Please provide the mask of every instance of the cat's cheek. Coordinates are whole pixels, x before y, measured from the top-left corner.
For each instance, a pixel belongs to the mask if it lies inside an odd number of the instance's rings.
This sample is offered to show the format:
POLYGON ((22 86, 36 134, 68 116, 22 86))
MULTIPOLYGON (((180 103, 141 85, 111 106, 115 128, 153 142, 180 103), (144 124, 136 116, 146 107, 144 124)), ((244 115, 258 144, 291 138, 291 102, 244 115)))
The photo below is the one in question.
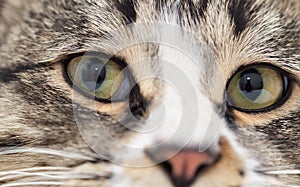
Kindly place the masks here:
POLYGON ((80 105, 96 112, 99 114, 113 116, 119 116, 127 111, 128 105, 128 103, 127 102, 109 103, 103 103, 98 101, 94 99, 85 98, 85 97, 75 91, 73 91, 72 96, 72 100, 73 104, 80 104, 80 105))

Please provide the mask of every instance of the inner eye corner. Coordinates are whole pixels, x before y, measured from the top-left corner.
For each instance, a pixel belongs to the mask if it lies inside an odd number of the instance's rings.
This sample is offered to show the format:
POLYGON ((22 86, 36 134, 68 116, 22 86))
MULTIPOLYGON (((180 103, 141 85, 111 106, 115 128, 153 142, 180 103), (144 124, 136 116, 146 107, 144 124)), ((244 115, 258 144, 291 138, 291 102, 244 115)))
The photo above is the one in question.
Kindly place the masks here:
MULTIPOLYGON (((290 96, 292 91, 291 84, 292 84, 291 79, 289 75, 286 71, 279 67, 275 66, 271 64, 261 63, 263 64, 254 64, 245 66, 241 66, 228 80, 226 84, 226 91, 224 97, 226 101, 228 107, 245 113, 255 114, 256 113, 263 113, 268 112, 274 110, 282 105, 288 100, 290 96), (247 105, 243 106, 239 106, 240 103, 235 103, 235 97, 232 93, 232 84, 236 84, 235 86, 237 86, 237 84, 236 80, 240 81, 241 76, 246 72, 249 71, 256 70, 259 69, 262 71, 268 71, 272 72, 278 76, 277 79, 281 81, 282 89, 281 87, 281 92, 277 93, 278 94, 278 98, 274 99, 272 103, 265 103, 269 105, 259 107, 259 106, 255 108, 255 104, 247 108, 247 105)), ((251 90, 250 88, 248 93, 252 94, 254 94, 250 92, 251 90)), ((238 93, 236 89, 234 94, 238 93)), ((253 101, 254 101, 255 97, 252 97, 253 101)), ((249 100, 252 98, 246 98, 249 100)), ((264 78, 261 80, 265 81, 264 78)), ((241 89, 240 86, 239 84, 239 89, 241 89)), ((248 97, 244 95, 243 97, 248 97)), ((239 91, 240 93, 241 95, 241 91, 239 91)), ((258 90, 253 90, 256 91, 258 90)))

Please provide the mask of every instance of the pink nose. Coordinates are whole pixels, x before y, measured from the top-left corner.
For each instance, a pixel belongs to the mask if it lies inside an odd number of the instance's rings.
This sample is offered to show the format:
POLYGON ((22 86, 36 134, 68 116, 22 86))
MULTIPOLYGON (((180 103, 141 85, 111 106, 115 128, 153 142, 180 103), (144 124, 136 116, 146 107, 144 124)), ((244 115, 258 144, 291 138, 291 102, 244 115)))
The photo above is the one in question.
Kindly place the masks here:
POLYGON ((173 182, 176 187, 188 187, 193 181, 201 169, 203 169, 207 166, 213 163, 214 161, 213 157, 207 152, 186 151, 180 152, 165 162, 170 165, 171 170, 169 174, 173 182))
MULTIPOLYGON (((201 171, 206 169, 208 165, 209 166, 212 165, 216 161, 217 155, 215 155, 208 151, 202 152, 200 152, 192 150, 183 150, 164 162, 162 164, 167 171, 167 172, 171 179, 175 187, 189 187, 194 181, 197 176, 201 171)), ((166 149, 160 151, 156 150, 154 155, 152 152, 152 154, 148 152, 148 155, 155 160, 158 158, 162 158, 167 155, 168 155, 166 149)))
POLYGON ((168 165, 169 163, 171 167, 171 176, 178 187, 179 186, 184 186, 184 184, 189 184, 193 179, 196 175, 197 171, 198 170, 212 163, 213 159, 208 153, 204 152, 202 153, 198 152, 184 151, 185 152, 180 152, 167 161, 168 165))

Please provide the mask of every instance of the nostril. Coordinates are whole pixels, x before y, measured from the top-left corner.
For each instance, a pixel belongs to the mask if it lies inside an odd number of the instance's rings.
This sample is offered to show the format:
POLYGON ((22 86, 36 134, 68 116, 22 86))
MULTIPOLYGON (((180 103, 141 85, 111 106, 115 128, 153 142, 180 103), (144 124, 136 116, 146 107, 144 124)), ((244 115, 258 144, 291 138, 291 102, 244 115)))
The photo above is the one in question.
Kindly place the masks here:
POLYGON ((168 160, 163 163, 162 164, 162 165, 170 177, 173 183, 176 187, 187 187, 191 185, 196 177, 201 171, 205 170, 208 166, 212 165, 216 161, 215 157, 211 155, 212 154, 208 152, 186 151, 182 151, 184 152, 180 152, 168 160))

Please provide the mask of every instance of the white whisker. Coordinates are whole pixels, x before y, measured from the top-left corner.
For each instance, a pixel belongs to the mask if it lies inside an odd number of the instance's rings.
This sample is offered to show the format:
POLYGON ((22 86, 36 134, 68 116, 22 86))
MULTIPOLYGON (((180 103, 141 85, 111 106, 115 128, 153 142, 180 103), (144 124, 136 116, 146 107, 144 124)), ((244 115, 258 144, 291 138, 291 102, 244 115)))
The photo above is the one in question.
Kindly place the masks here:
POLYGON ((45 171, 55 170, 53 171, 59 170, 57 171, 66 170, 70 170, 70 168, 64 167, 35 167, 31 168, 27 168, 23 169, 15 170, 0 172, 0 176, 3 176, 13 174, 17 172, 27 172, 36 171, 40 171, 47 170, 45 171))
POLYGON ((0 186, 1 187, 7 187, 22 186, 34 186, 39 185, 37 186, 46 185, 56 186, 63 185, 63 183, 61 182, 54 182, 44 181, 40 181, 38 182, 26 182, 12 183, 8 183, 1 185, 0 186))
POLYGON ((34 173, 20 172, 16 172, 12 174, 12 175, 0 178, 0 182, 2 179, 2 181, 10 179, 18 178, 23 177, 35 177, 40 176, 38 177, 43 177, 43 179, 54 179, 58 180, 63 179, 93 179, 99 177, 108 177, 106 176, 101 176, 93 174, 85 173, 66 172, 54 172, 34 173))
POLYGON ((0 150, 0 155, 14 154, 19 153, 36 153, 53 155, 68 158, 82 160, 94 161, 97 159, 94 157, 88 156, 77 153, 68 152, 64 151, 60 151, 51 149, 43 148, 33 148, 19 147, 15 147, 17 148, 5 149, 0 150))
POLYGON ((279 175, 283 174, 288 175, 293 175, 300 174, 300 170, 277 170, 279 171, 273 170, 275 171, 267 171, 263 173, 273 175, 279 175))

